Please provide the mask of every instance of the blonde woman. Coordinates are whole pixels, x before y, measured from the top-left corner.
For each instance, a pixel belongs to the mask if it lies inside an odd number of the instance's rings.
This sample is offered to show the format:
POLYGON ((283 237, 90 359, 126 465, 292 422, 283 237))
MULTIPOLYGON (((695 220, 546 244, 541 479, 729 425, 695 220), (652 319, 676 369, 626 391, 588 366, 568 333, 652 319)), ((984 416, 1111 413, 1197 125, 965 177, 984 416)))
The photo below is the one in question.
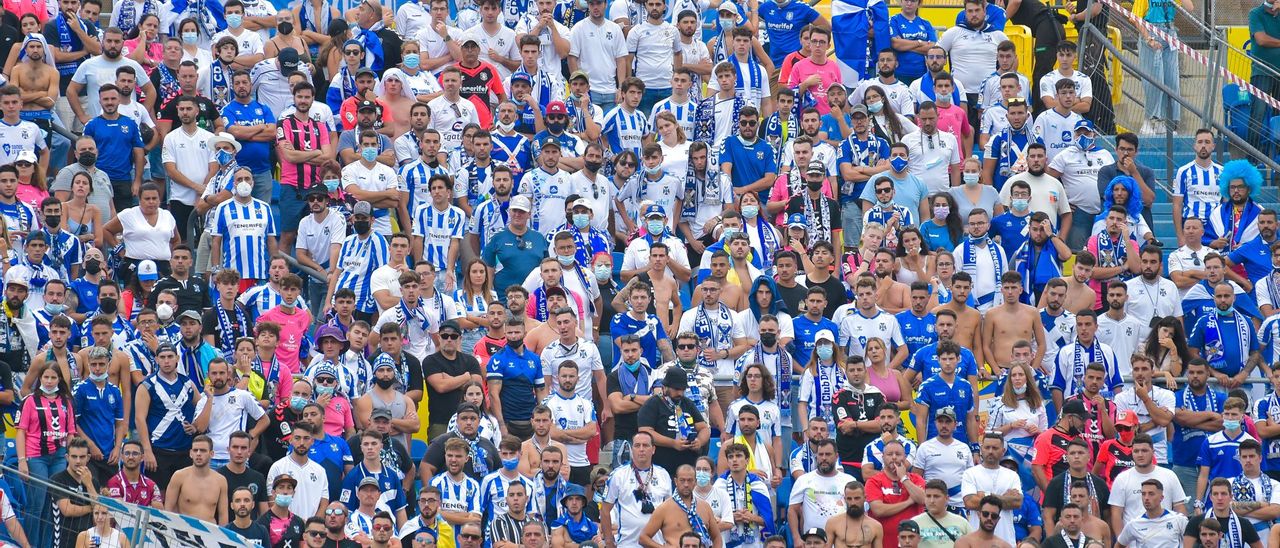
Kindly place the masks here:
POLYGON ((687 172, 690 142, 673 113, 669 111, 663 111, 654 118, 654 126, 656 130, 657 144, 661 147, 663 154, 662 168, 668 173, 683 178, 687 172))
POLYGON ((113 518, 105 505, 95 503, 92 508, 93 527, 79 533, 76 540, 75 548, 130 548, 130 542, 123 532, 113 526, 113 518))
POLYGON ((906 378, 898 368, 890 367, 888 363, 889 357, 889 351, 884 340, 877 337, 870 337, 864 345, 864 355, 866 370, 866 383, 879 389, 884 395, 886 403, 893 403, 901 410, 906 410, 910 408, 912 393, 910 385, 906 378))

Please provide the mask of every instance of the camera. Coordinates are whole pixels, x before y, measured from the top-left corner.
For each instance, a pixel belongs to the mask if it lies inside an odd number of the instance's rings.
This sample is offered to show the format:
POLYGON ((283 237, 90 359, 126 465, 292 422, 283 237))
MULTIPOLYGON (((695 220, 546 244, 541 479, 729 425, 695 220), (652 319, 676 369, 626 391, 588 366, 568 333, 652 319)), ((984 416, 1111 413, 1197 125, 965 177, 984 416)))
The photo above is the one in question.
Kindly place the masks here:
POLYGON ((648 497, 645 491, 637 488, 633 492, 633 496, 641 505, 641 513, 646 515, 654 513, 654 506, 652 502, 648 497))

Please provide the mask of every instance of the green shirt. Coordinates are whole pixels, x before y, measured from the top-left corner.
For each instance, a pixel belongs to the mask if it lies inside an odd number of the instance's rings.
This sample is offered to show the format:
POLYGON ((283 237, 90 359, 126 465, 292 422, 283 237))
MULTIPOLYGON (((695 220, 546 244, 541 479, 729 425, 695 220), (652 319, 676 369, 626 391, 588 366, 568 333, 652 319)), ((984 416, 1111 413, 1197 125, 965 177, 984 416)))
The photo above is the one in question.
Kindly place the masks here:
POLYGON ((970 532, 971 528, 968 520, 964 518, 949 512, 943 518, 935 520, 926 512, 910 519, 919 526, 921 539, 919 548, 953 548, 956 539, 970 532))
MULTIPOLYGON (((1256 6, 1249 12, 1249 31, 1251 39, 1257 32, 1262 32, 1274 38, 1280 39, 1280 13, 1272 13, 1263 6, 1256 6)), ((1265 63, 1275 70, 1280 70, 1280 48, 1274 47, 1265 47, 1254 42, 1252 52, 1255 58, 1265 63)))

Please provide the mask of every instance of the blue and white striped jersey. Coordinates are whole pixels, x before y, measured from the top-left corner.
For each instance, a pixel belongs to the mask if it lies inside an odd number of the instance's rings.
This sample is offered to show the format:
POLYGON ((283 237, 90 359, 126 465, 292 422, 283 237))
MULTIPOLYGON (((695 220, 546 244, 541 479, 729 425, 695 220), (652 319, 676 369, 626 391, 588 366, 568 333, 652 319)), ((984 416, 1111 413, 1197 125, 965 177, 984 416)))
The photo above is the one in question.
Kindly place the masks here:
POLYGON ((476 160, 473 158, 463 163, 459 169, 455 171, 453 193, 455 199, 466 199, 470 206, 474 208, 487 198, 492 190, 492 184, 490 180, 492 168, 497 164, 491 159, 488 165, 484 166, 477 165, 476 160))
POLYGON ((347 235, 341 246, 338 262, 339 277, 335 288, 349 288, 355 293, 357 309, 363 312, 372 313, 378 310, 372 295, 369 282, 375 270, 388 262, 388 245, 384 236, 372 231, 368 237, 362 238, 356 234, 347 235))
POLYGON ((449 175, 449 170, 443 165, 431 166, 418 159, 399 167, 400 190, 408 193, 407 210, 411 213, 415 212, 421 207, 429 205, 431 201, 428 184, 431 177, 438 174, 449 175))
POLYGON ((480 498, 480 486, 478 481, 465 475, 463 480, 455 482, 445 470, 430 480, 429 484, 439 490, 441 494, 440 508, 442 512, 450 512, 483 514, 480 498))
POLYGON ((467 233, 477 235, 482 250, 492 238, 507 227, 508 217, 507 209, 509 202, 501 202, 496 199, 490 199, 482 203, 473 210, 473 214, 468 220, 467 233))
MULTIPOLYGON (((508 508, 505 496, 508 486, 517 482, 523 484, 527 493, 533 493, 535 488, 534 481, 519 474, 513 479, 509 479, 503 476, 501 471, 494 471, 485 476, 480 483, 480 503, 490 521, 508 513, 508 508)), ((528 497, 526 512, 533 512, 533 497, 528 497)))
POLYGON ((606 114, 601 134, 606 138, 609 147, 614 154, 627 150, 634 152, 637 156, 641 156, 643 145, 642 141, 643 137, 648 130, 648 120, 646 115, 638 110, 627 113, 621 106, 617 106, 606 114))
POLYGON ((1212 162, 1208 168, 1203 168, 1194 161, 1181 166, 1176 172, 1173 188, 1173 195, 1183 197, 1182 215, 1183 219, 1194 217, 1207 219, 1215 206, 1221 203, 1223 198, 1219 185, 1218 178, 1222 170, 1222 166, 1212 162))
POLYGON ((230 200, 219 205, 215 217, 215 234, 222 236, 222 267, 235 269, 243 278, 263 280, 268 278, 268 263, 269 259, 268 238, 278 236, 278 230, 270 205, 260 200, 251 198, 248 204, 230 200))
MULTIPOLYGON (((283 302, 283 296, 269 283, 251 287, 240 295, 237 300, 240 304, 248 308, 250 315, 255 319, 283 302)), ((306 299, 298 299, 296 302, 299 308, 307 309, 306 299)))
POLYGON ((658 114, 665 111, 671 112, 675 117, 679 125, 684 131, 688 139, 693 137, 695 126, 695 116, 698 104, 696 101, 691 100, 681 103, 676 102, 671 98, 667 98, 662 100, 655 104, 650 114, 650 120, 655 120, 658 114))
POLYGON ((428 204, 415 211, 413 216, 415 220, 412 235, 423 238, 423 248, 420 252, 422 260, 435 266, 437 271, 443 272, 452 266, 447 264, 450 245, 455 240, 461 240, 464 235, 466 216, 460 208, 451 205, 442 211, 436 209, 434 205, 428 204))

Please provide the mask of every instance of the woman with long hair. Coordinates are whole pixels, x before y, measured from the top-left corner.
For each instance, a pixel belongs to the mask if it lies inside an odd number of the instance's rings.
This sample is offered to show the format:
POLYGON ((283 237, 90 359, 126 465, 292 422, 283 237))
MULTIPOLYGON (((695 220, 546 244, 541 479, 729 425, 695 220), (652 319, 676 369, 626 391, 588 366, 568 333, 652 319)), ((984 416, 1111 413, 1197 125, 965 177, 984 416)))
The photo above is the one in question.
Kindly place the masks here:
POLYGON ((776 228, 767 221, 763 205, 758 194, 754 192, 746 192, 739 198, 738 209, 742 216, 743 226, 742 231, 747 234, 753 251, 759 258, 760 267, 764 270, 769 270, 772 266, 777 253, 781 250, 783 242, 782 236, 776 228))
MULTIPOLYGON (((159 33, 160 21, 159 17, 152 12, 142 15, 138 25, 134 28, 125 41, 121 53, 141 65, 148 77, 163 60, 163 41, 159 33)), ((145 79, 144 75, 137 75, 140 81, 145 79)))
MULTIPOLYGON (((463 403, 469 403, 477 406, 481 411, 477 433, 477 437, 483 437, 490 440, 496 446, 502 436, 497 419, 488 411, 487 396, 480 383, 472 381, 464 385, 463 403)), ((447 426, 447 432, 457 432, 457 417, 456 413, 450 419, 447 426)))
POLYGON ((126 288, 121 292, 119 312, 123 317, 128 318, 131 322, 136 321, 138 313, 145 307, 158 280, 158 276, 154 274, 144 274, 143 271, 153 269, 156 265, 151 261, 142 261, 138 266, 126 288))
POLYGON ((1029 477, 1030 454, 1037 435, 1049 427, 1044 395, 1040 392, 1030 365, 1014 362, 1003 380, 1004 385, 999 398, 989 412, 986 431, 998 433, 1004 437, 1010 455, 1018 463, 1020 474, 1025 478, 1029 477))
POLYGON ((195 18, 186 18, 178 23, 178 36, 182 41, 183 56, 182 61, 193 61, 202 69, 211 66, 213 59, 212 47, 207 46, 201 47, 200 43, 201 37, 200 23, 195 18))
POLYGON ((891 144, 898 142, 907 134, 917 131, 918 127, 907 117, 897 112, 888 100, 883 88, 877 85, 871 85, 864 91, 863 102, 870 114, 871 129, 874 134, 891 144))
POLYGON ((950 250, 955 249, 963 239, 963 232, 964 222, 959 213, 956 199, 948 192, 939 192, 928 197, 931 216, 929 220, 921 222, 918 227, 923 235, 929 248, 950 250))
MULTIPOLYGON (((97 205, 89 203, 89 197, 93 192, 92 176, 87 172, 81 171, 73 175, 71 181, 70 199, 62 203, 65 230, 77 236, 82 243, 89 244, 96 242, 102 242, 102 213, 97 205)), ((110 211, 110 217, 114 217, 114 211, 110 211)))
POLYGON ((1151 331, 1143 347, 1143 353, 1152 358, 1156 374, 1163 376, 1168 387, 1172 390, 1176 385, 1174 378, 1182 375, 1191 357, 1182 321, 1175 317, 1162 317, 1151 331))
POLYGON ((472 258, 463 269, 464 276, 461 287, 454 291, 454 300, 460 307, 461 316, 456 319, 463 331, 461 341, 462 349, 472 349, 487 331, 488 322, 486 315, 488 303, 499 298, 493 288, 493 282, 487 266, 481 258, 472 258))
POLYGON ((45 198, 49 197, 44 170, 40 165, 34 153, 28 150, 18 154, 15 164, 17 168, 19 183, 16 192, 17 200, 29 206, 37 212, 41 211, 41 204, 45 198))
POLYGON ((266 382, 262 375, 254 369, 254 361, 257 356, 256 343, 254 338, 245 336, 236 340, 234 348, 234 356, 233 371, 237 388, 248 391, 256 400, 261 401, 267 399, 263 395, 266 389, 266 382))
POLYGON ((859 245, 845 253, 842 264, 844 281, 850 288, 855 285, 858 277, 864 273, 875 273, 874 264, 875 254, 884 242, 887 229, 883 224, 876 222, 869 222, 864 225, 859 245))
MULTIPOLYGON (((756 454, 752 455, 752 468, 756 468, 761 475, 780 479, 784 474, 774 468, 785 468, 782 461, 781 412, 777 402, 773 401, 775 393, 773 377, 763 363, 753 363, 743 368, 738 383, 737 392, 739 397, 729 404, 725 419, 726 427, 721 435, 723 443, 746 442, 738 425, 738 416, 744 406, 751 405, 756 408, 759 420, 755 447, 767 447, 768 451, 763 455, 756 454)), ((727 463, 722 463, 722 469, 727 469, 727 463)))
MULTIPOLYGON (((805 369, 801 382, 798 408, 799 416, 806 420, 816 417, 832 418, 834 396, 847 385, 847 378, 842 365, 845 360, 843 351, 835 342, 835 335, 829 330, 824 329, 815 334, 814 348, 805 369)), ((835 437, 836 421, 828 420, 828 428, 830 435, 835 437)))
POLYGON ((656 143, 660 146, 663 154, 663 160, 661 167, 668 173, 680 177, 686 174, 691 144, 672 111, 662 111, 654 118, 655 138, 656 143))
POLYGON ((934 269, 933 257, 927 242, 918 228, 914 227, 904 227, 899 235, 900 243, 897 250, 897 281, 909 285, 917 281, 926 281, 931 277, 934 269))
MULTIPOLYGON (((315 58, 315 64, 316 70, 313 76, 313 82, 316 88, 316 99, 327 96, 327 91, 333 78, 338 75, 345 56, 342 49, 343 45, 351 38, 350 28, 347 22, 339 17, 328 22, 326 29, 326 37, 321 43, 315 58)), ((306 14, 305 9, 302 15, 304 20, 306 14)), ((307 36, 316 36, 313 32, 307 36)), ((304 1, 304 5, 310 3, 304 1)))
POLYGON ((864 346, 864 359, 866 366, 866 383, 879 389, 884 395, 886 403, 893 403, 901 410, 906 410, 910 408, 912 395, 911 388, 904 374, 899 369, 888 366, 889 352, 887 345, 881 338, 871 337, 866 342, 864 346))
MULTIPOLYGON (((43 367, 30 373, 38 378, 38 390, 23 400, 16 430, 16 447, 19 472, 36 480, 27 483, 26 503, 28 508, 44 508, 47 503, 45 484, 54 476, 67 468, 66 452, 69 442, 76 433, 75 417, 72 408, 72 393, 57 361, 45 363, 43 367)), ((52 546, 52 533, 50 522, 40 518, 39 512, 28 516, 24 527, 30 536, 31 546, 52 546)))
POLYGON ((89 529, 80 532, 76 539, 75 548, 130 548, 131 544, 125 534, 114 526, 114 519, 107 507, 102 504, 93 504, 92 509, 92 516, 93 526, 89 529))

